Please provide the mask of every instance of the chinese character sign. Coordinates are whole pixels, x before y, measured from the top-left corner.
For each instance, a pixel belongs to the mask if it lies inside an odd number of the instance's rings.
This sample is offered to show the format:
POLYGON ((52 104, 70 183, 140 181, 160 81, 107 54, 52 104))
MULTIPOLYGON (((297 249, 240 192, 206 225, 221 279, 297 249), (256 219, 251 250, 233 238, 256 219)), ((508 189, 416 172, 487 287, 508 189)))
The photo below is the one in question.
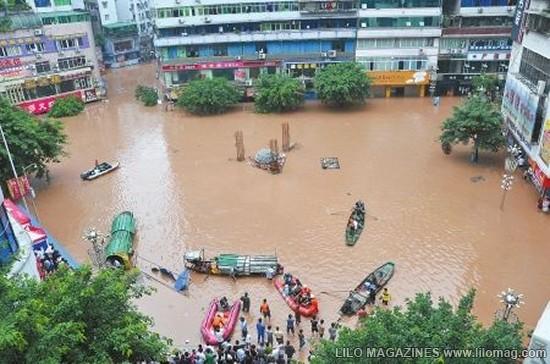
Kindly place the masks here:
POLYGON ((528 87, 518 80, 513 77, 508 77, 504 92, 502 107, 503 112, 507 115, 517 131, 521 135, 517 135, 526 143, 530 143, 532 137, 539 100, 539 96, 532 94, 528 87))
POLYGON ((17 200, 26 195, 30 192, 31 188, 27 176, 22 176, 17 179, 14 178, 7 181, 7 185, 10 195, 13 200, 17 200))

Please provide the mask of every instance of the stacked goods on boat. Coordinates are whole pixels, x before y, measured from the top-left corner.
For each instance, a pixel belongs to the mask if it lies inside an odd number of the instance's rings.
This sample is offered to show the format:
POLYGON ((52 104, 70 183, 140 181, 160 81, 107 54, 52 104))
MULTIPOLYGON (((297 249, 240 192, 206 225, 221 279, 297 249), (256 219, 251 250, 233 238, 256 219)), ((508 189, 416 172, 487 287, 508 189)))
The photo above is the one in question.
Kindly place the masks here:
POLYGON ((131 211, 124 211, 115 217, 112 223, 110 238, 110 240, 105 249, 106 260, 109 265, 116 267, 122 267, 125 269, 131 269, 132 265, 131 261, 131 257, 133 253, 133 241, 136 231, 135 220, 131 211))
POLYGON ((218 275, 241 276, 258 275, 271 276, 282 273, 283 268, 278 262, 278 258, 274 255, 259 255, 255 256, 232 254, 221 254, 211 259, 205 259, 204 254, 204 250, 187 252, 184 257, 187 267, 191 270, 198 272, 218 275))

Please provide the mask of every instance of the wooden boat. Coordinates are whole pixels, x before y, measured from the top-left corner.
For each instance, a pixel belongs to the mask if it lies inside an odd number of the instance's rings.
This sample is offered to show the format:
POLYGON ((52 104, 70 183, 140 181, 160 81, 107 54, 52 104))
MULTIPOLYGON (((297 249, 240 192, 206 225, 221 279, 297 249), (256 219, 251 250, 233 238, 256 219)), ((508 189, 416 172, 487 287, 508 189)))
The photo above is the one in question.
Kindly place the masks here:
POLYGON ((355 314, 369 303, 373 303, 377 293, 385 286, 392 277, 395 269, 395 264, 392 262, 387 262, 368 275, 354 290, 350 292, 348 297, 343 305, 340 309, 340 313, 344 315, 351 315, 355 314))
POLYGON ((131 258, 133 251, 133 241, 136 230, 135 220, 131 211, 124 211, 115 217, 112 224, 109 243, 105 246, 105 256, 108 264, 115 267, 124 267, 124 269, 129 269, 132 267, 131 258))
POLYGON ((354 207, 347 224, 346 229, 345 236, 347 246, 353 246, 358 240, 364 228, 365 220, 366 209, 361 201, 357 201, 354 207))
POLYGON ((222 333, 223 341, 227 341, 230 337, 236 325, 239 316, 241 305, 240 300, 235 300, 233 304, 228 311, 221 311, 220 304, 218 299, 214 299, 210 304, 208 311, 201 325, 201 333, 206 344, 211 345, 217 345, 220 343, 215 334, 212 324, 216 315, 218 314, 222 315, 224 324, 222 333))
MULTIPOLYGON (((302 316, 306 317, 310 317, 316 315, 319 311, 318 303, 317 299, 312 294, 312 303, 306 306, 297 302, 296 297, 291 295, 286 295, 284 288, 285 284, 283 279, 279 278, 274 279, 274 285, 281 295, 287 304, 294 312, 298 312, 302 316)), ((297 279, 293 276, 292 280, 294 283, 297 279)))
POLYGON ((103 162, 88 170, 80 174, 81 179, 90 181, 111 172, 115 170, 120 166, 119 162, 113 162, 112 164, 105 162, 103 162))
POLYGON ((236 277, 240 276, 259 275, 267 276, 270 271, 274 275, 283 273, 283 268, 278 262, 278 258, 273 255, 259 255, 255 256, 231 254, 221 254, 211 259, 205 259, 204 250, 199 251, 192 251, 185 253, 184 260, 188 269, 197 272, 218 275, 226 275, 236 277))

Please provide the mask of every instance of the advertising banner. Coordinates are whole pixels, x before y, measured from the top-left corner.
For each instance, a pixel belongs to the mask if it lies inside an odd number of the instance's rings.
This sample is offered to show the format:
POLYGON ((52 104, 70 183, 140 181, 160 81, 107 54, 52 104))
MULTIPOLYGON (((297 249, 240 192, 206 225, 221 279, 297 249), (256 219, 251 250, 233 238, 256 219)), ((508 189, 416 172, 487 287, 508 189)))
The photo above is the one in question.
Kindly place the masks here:
MULTIPOLYGON (((18 106, 31 113, 36 115, 45 113, 49 112, 55 102, 56 98, 63 97, 71 95, 78 97, 82 99, 82 91, 80 90, 73 93, 56 96, 52 96, 34 100, 24 102, 18 105, 18 106)), ((84 98, 83 101, 87 101, 84 98)))
POLYGON ((525 10, 528 9, 530 0, 518 0, 515 11, 513 19, 512 36, 512 40, 516 42, 521 43, 523 38, 524 32, 524 25, 526 18, 525 10))
POLYGON ((22 197, 30 193, 31 188, 27 176, 22 176, 17 179, 13 178, 7 181, 6 180, 8 190, 12 200, 18 200, 22 197))
POLYGON ((510 123, 510 126, 517 136, 525 145, 530 145, 532 137, 539 100, 539 96, 531 92, 529 88, 520 81, 510 75, 507 79, 503 97, 502 108, 503 113, 507 116, 510 123))
POLYGON ((249 60, 238 60, 234 61, 223 61, 202 63, 188 64, 184 64, 162 65, 162 71, 174 71, 197 70, 219 69, 242 68, 274 67, 279 65, 279 61, 271 61, 249 60))
POLYGON ((371 71, 366 73, 372 81, 372 86, 391 85, 395 86, 414 85, 425 85, 429 84, 430 80, 430 76, 428 72, 422 71, 371 71))
POLYGON ((545 122, 543 130, 542 138, 541 140, 540 151, 539 153, 541 158, 545 163, 548 166, 550 166, 550 111, 548 116, 548 118, 545 122))

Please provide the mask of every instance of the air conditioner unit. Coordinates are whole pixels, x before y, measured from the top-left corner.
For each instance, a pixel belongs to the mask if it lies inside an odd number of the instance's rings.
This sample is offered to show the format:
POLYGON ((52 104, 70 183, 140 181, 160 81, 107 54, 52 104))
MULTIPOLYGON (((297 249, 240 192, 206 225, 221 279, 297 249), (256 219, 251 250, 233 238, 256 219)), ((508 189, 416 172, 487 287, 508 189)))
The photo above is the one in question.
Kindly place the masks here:
POLYGON ((450 52, 451 54, 455 54, 459 52, 458 51, 457 49, 451 49, 450 52))
POLYGON ((34 31, 34 35, 36 36, 40 36, 43 35, 43 30, 41 29, 35 29, 34 31))
POLYGON ((404 24, 408 27, 409 27, 413 24, 411 22, 407 22, 404 24))
POLYGON ((182 33, 181 34, 182 37, 187 37, 188 35, 188 33, 186 32, 184 32, 182 33))
POLYGON ((336 50, 330 50, 326 53, 328 53, 328 57, 331 58, 335 58, 337 54, 336 50))
POLYGON ((512 7, 508 7, 507 10, 507 12, 511 12, 514 11, 514 8, 512 7))
POLYGON ((267 56, 267 54, 263 53, 259 53, 258 55, 258 59, 265 60, 267 56))
POLYGON ((477 9, 477 11, 479 14, 483 13, 483 7, 482 9, 481 7, 477 9))
POLYGON ((367 23, 362 22, 361 25, 360 23, 361 28, 366 28, 367 27, 367 23))
POLYGON ((37 59, 41 59, 42 57, 42 55, 40 54, 35 54, 36 58, 37 59))
POLYGON ((539 96, 543 96, 545 91, 546 83, 545 81, 539 80, 537 86, 537 92, 539 96))
POLYGON ((253 86, 253 80, 251 79, 247 80, 245 80, 245 85, 248 86, 253 86))
POLYGON ((419 24, 419 26, 423 26, 422 27, 426 24, 422 21, 420 21, 419 24))
POLYGON ((178 23, 180 24, 184 24, 185 22, 185 20, 183 19, 178 19, 178 23))
POLYGON ((328 53, 326 52, 321 52, 320 55, 321 57, 326 58, 328 57, 328 53))
POLYGON ((175 0, 176 5, 177 4, 180 4, 181 2, 181 0, 175 0))
POLYGON ((58 56, 63 57, 65 55, 64 52, 60 51, 58 52, 58 56))
POLYGON ((75 48, 75 52, 76 54, 80 54, 80 48, 76 47, 78 48, 75 48))
POLYGON ((368 9, 367 4, 363 4, 365 3, 361 4, 361 9, 367 9, 367 7, 368 9))
POLYGON ((209 17, 205 17, 204 20, 205 23, 211 23, 211 19, 209 17))
POLYGON ((235 60, 242 60, 242 56, 237 56, 236 55, 235 60))

